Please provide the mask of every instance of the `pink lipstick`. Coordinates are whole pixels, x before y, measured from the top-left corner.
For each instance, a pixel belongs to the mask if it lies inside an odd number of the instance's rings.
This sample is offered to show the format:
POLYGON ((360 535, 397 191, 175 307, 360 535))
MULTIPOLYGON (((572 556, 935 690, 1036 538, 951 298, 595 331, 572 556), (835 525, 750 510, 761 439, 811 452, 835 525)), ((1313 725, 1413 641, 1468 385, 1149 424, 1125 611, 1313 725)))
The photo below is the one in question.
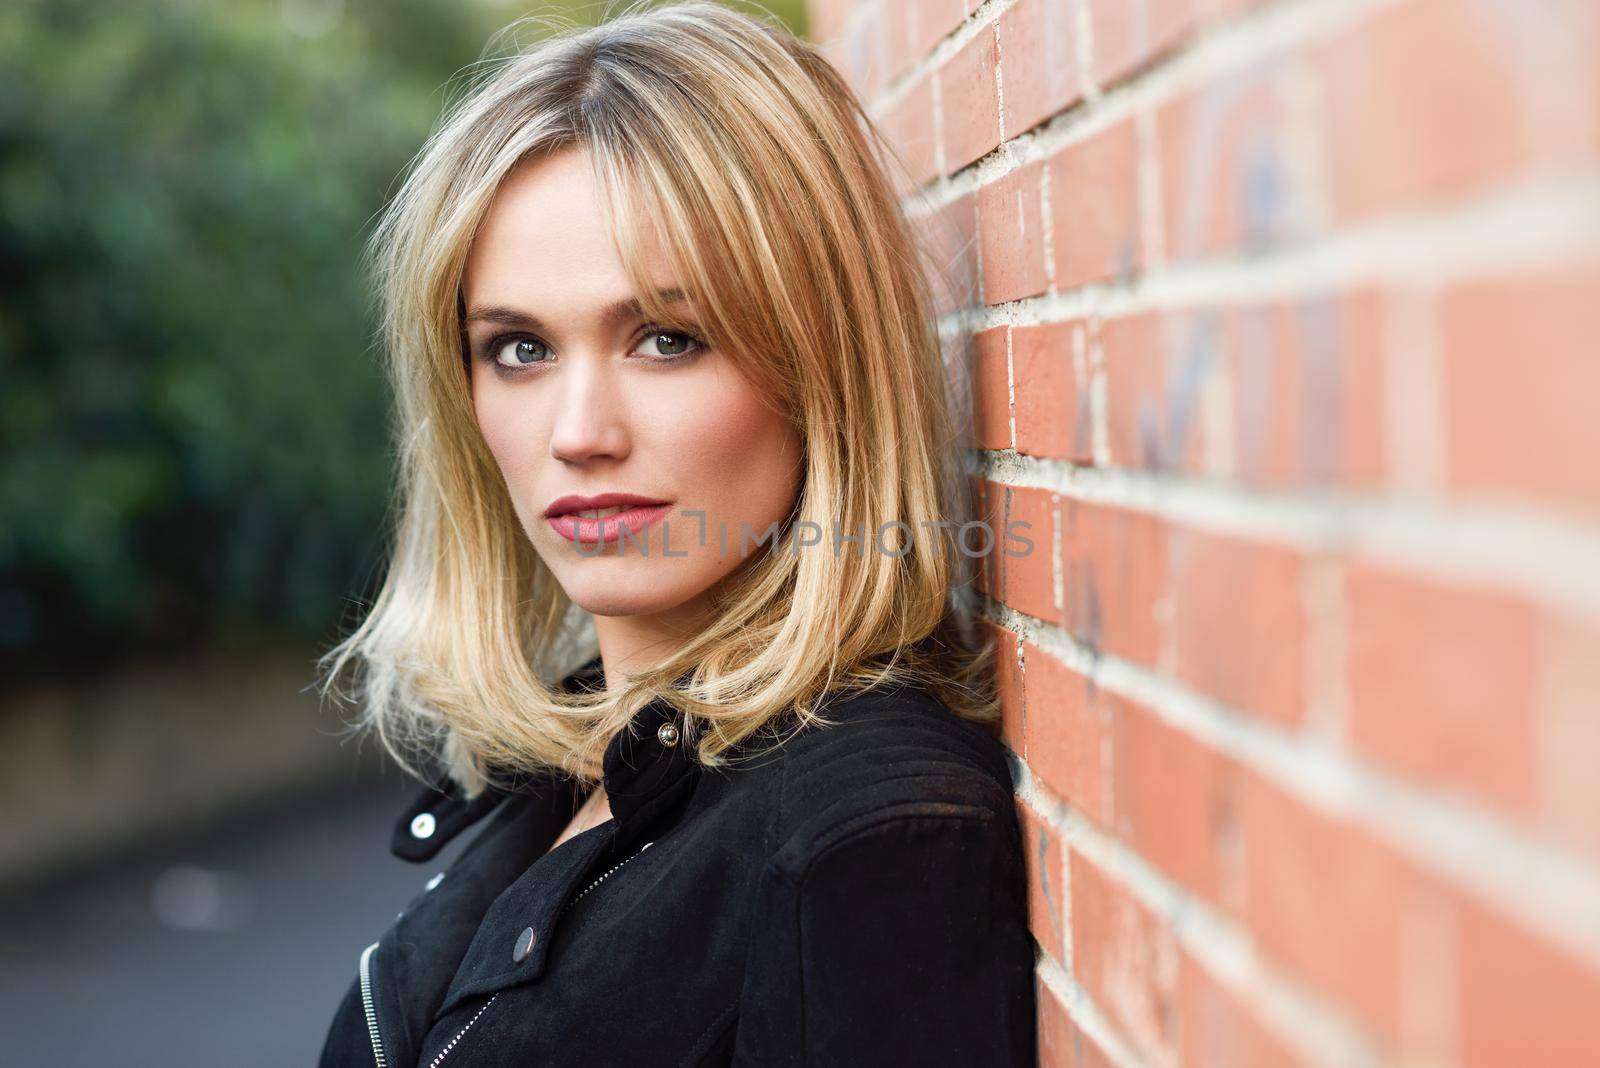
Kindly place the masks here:
POLYGON ((609 492, 593 496, 569 495, 558 498, 546 509, 545 516, 550 525, 557 533, 571 541, 587 543, 620 542, 626 532, 631 541, 642 542, 641 533, 650 524, 667 517, 671 510, 671 503, 627 493, 609 492))

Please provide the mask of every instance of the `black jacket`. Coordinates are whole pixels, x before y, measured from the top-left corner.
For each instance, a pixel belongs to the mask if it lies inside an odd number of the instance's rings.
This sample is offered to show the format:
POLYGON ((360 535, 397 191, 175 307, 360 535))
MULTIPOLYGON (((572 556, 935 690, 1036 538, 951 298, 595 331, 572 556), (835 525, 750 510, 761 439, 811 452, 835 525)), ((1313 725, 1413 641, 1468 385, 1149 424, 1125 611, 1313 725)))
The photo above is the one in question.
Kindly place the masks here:
MULTIPOLYGON (((452 837, 490 812, 493 816, 447 871, 431 880, 367 949, 351 948, 357 974, 334 1017, 321 1058, 321 1068, 516 1066, 1034 1065, 1035 1057, 1034 945, 1027 924, 1023 850, 1005 751, 997 740, 913 686, 882 687, 837 698, 824 711, 838 726, 808 728, 780 748, 733 768, 704 768, 680 740, 678 713, 662 700, 645 707, 604 753, 604 781, 613 817, 545 853, 582 801, 571 784, 465 801, 452 789, 425 788, 399 820, 391 849, 408 860, 425 863, 452 837)), ((598 677, 600 661, 591 659, 566 685, 598 677)), ((772 744, 769 736, 748 741, 736 754, 772 744)))

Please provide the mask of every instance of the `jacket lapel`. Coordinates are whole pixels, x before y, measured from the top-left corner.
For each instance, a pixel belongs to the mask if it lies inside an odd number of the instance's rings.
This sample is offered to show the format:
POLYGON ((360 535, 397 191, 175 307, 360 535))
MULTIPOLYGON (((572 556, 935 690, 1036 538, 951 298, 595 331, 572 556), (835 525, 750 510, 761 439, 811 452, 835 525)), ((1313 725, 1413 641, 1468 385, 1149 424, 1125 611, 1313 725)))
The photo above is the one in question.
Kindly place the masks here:
POLYGON ((544 973, 552 932, 563 905, 613 842, 618 832, 614 819, 579 834, 536 860, 488 907, 433 1019, 438 1019, 469 998, 539 978, 544 973), (525 930, 530 928, 536 933, 532 948, 518 961, 513 953, 525 930))

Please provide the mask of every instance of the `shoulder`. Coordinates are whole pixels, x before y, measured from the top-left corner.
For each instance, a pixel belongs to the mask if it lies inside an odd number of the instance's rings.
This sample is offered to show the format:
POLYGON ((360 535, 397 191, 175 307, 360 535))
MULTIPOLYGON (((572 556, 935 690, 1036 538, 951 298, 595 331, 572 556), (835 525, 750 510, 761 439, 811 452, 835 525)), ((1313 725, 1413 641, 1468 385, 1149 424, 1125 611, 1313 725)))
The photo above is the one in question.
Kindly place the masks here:
POLYGON ((849 1063, 1032 1065, 1035 1044, 1034 945, 1028 926, 1026 868, 1010 772, 1001 742, 921 691, 903 689, 837 700, 823 712, 836 725, 810 728, 788 740, 775 809, 784 829, 753 885, 751 942, 740 1003, 736 1061, 762 1064, 849 1063))
POLYGON ((1011 774, 1005 747, 989 730, 956 715, 922 687, 904 685, 867 691, 833 700, 821 712, 833 725, 811 727, 786 742, 776 796, 774 868, 797 880, 829 858, 848 851, 909 849, 926 858, 930 842, 989 838, 1003 847, 1020 847, 1011 774))

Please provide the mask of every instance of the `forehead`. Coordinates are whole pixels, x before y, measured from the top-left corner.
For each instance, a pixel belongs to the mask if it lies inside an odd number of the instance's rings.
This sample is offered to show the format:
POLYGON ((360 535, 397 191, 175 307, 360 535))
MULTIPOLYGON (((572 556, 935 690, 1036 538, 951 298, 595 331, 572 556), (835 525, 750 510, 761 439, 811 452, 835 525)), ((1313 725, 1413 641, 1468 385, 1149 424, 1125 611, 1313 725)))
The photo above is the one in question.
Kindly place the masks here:
MULTIPOLYGON (((570 301, 608 301, 630 294, 631 286, 614 249, 602 215, 602 203, 586 148, 576 147, 521 162, 502 181, 473 239, 461 285, 468 304, 499 301, 536 301, 547 305, 570 301)), ((646 261, 658 278, 665 275, 667 265, 658 244, 641 233, 646 261)))

